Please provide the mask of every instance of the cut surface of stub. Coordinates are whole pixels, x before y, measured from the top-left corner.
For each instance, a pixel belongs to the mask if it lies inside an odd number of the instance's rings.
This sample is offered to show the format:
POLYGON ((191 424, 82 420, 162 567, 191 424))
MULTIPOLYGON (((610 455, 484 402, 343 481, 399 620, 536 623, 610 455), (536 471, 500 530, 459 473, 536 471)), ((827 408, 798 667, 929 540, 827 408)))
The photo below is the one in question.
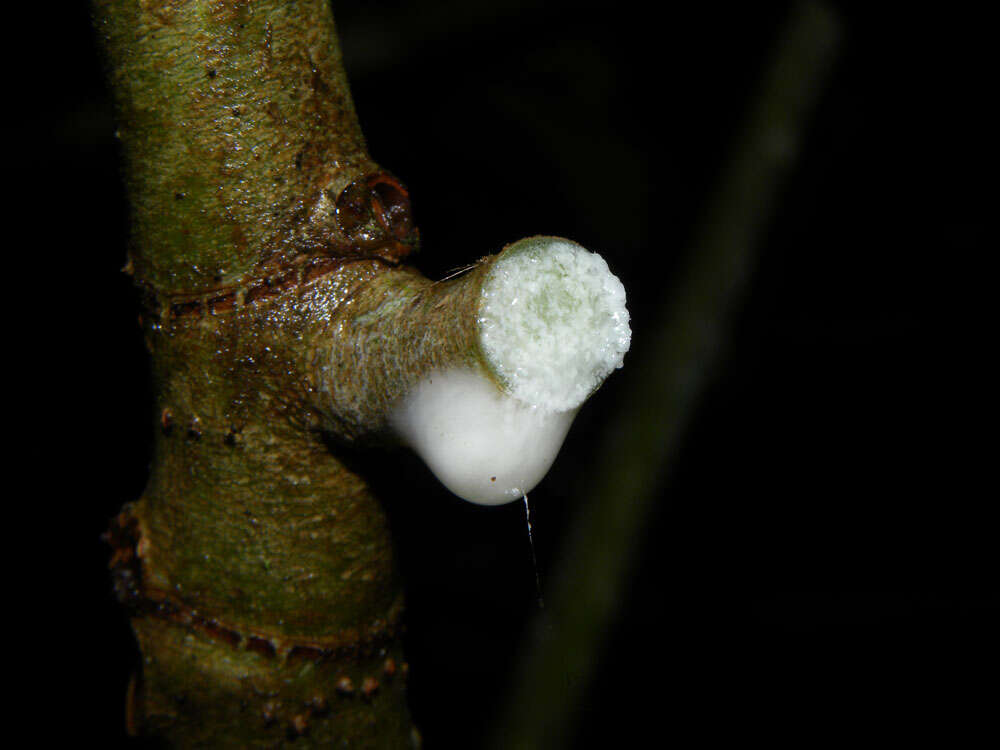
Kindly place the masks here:
POLYGON ((512 396, 528 404, 555 411, 574 409, 593 393, 613 370, 621 367, 630 343, 629 315, 625 303, 625 290, 619 279, 611 273, 604 258, 566 239, 534 236, 508 246, 493 265, 483 288, 478 322, 485 357, 512 396))

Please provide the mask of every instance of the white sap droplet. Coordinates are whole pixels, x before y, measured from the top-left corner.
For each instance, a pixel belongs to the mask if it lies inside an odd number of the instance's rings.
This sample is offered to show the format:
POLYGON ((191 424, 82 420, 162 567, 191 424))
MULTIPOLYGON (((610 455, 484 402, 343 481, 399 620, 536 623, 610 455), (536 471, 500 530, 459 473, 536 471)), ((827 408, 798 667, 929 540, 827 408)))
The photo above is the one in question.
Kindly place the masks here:
POLYGON ((477 504, 494 505, 518 500, 544 477, 560 449, 577 410, 555 412, 526 404, 502 392, 483 375, 465 369, 431 374, 404 399, 393 416, 393 426, 448 489, 463 499, 477 504))

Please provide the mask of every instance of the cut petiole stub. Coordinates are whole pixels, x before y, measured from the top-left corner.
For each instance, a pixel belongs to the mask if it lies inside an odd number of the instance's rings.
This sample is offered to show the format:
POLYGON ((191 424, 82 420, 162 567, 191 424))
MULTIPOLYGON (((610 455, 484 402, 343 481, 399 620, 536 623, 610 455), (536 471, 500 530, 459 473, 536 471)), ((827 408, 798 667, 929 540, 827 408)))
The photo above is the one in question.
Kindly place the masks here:
POLYGON ((448 489, 469 502, 491 505, 518 500, 544 477, 559 450, 578 409, 615 368, 621 368, 631 335, 623 285, 609 270, 603 258, 570 241, 553 237, 532 237, 509 245, 493 264, 482 287, 477 320, 483 367, 431 371, 400 403, 393 416, 393 426, 448 489))

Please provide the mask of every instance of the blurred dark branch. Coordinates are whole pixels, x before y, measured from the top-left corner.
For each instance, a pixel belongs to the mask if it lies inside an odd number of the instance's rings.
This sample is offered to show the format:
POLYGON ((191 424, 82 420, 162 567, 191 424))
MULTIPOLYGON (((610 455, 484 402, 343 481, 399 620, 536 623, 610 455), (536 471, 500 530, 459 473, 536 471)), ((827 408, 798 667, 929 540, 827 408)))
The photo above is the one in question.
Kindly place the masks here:
POLYGON ((499 748, 566 747, 575 709, 590 681, 604 636, 624 600, 624 590, 653 499, 662 485, 723 345, 729 317, 746 287, 760 235, 774 212, 774 199, 795 161, 800 137, 810 112, 827 79, 837 46, 838 22, 831 10, 819 3, 797 4, 781 36, 730 162, 697 233, 678 286, 659 310, 658 340, 642 343, 623 373, 625 399, 607 430, 593 482, 580 498, 578 515, 552 577, 545 616, 540 619, 524 656, 514 694, 493 741, 499 748))

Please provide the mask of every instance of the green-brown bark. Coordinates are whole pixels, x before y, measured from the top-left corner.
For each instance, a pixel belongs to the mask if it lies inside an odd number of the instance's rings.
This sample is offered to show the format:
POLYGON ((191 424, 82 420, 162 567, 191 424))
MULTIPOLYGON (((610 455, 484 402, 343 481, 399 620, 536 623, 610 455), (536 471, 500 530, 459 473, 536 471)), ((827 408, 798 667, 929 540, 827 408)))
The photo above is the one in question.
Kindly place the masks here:
POLYGON ((95 22, 105 50, 118 112, 133 226, 128 268, 144 293, 143 325, 152 359, 156 399, 156 437, 151 478, 141 499, 123 510, 110 532, 118 592, 131 607, 144 664, 129 696, 130 726, 182 746, 269 747, 295 737, 300 747, 346 741, 353 747, 400 747, 411 741, 399 631, 402 602, 384 512, 368 483, 340 459, 333 445, 380 437, 393 402, 428 369, 453 363, 481 367, 481 353, 471 331, 487 261, 461 279, 434 284, 398 263, 416 246, 405 189, 368 158, 341 66, 333 21, 326 1, 234 0, 94 0, 95 22))

